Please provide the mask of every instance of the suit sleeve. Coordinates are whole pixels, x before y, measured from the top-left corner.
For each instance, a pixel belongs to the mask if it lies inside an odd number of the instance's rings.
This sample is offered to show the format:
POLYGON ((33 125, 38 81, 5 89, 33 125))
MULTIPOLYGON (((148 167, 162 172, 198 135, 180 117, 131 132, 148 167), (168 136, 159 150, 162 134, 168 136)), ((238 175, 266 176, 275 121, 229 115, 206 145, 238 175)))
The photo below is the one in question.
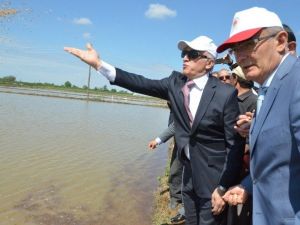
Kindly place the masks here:
POLYGON ((167 129, 164 130, 159 136, 160 140, 164 143, 170 139, 170 138, 174 136, 175 132, 175 129, 174 122, 170 124, 167 129))
POLYGON ((252 180, 250 174, 248 174, 241 182, 242 186, 244 187, 248 194, 252 195, 253 193, 253 187, 252 180))
POLYGON ((225 144, 226 148, 227 156, 224 169, 220 181, 220 185, 221 185, 227 188, 237 183, 239 178, 242 166, 242 160, 244 149, 244 141, 240 135, 234 130, 234 126, 237 118, 239 114, 239 110, 237 98, 237 93, 235 90, 228 98, 224 110, 224 124, 225 144))
POLYGON ((168 100, 168 96, 169 78, 165 78, 160 80, 154 80, 143 77, 143 76, 127 72, 120 69, 116 68, 116 77, 114 82, 111 82, 111 84, 120 86, 121 87, 125 88, 133 92, 151 96, 168 100))

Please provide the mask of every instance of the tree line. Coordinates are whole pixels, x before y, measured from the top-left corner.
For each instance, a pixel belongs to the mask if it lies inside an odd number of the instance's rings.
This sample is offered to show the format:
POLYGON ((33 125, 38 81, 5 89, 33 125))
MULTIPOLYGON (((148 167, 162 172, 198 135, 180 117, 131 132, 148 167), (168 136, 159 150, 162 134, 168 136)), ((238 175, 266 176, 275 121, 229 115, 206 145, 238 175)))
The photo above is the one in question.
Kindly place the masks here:
POLYGON ((125 90, 121 90, 113 89, 115 88, 109 89, 106 84, 102 87, 94 87, 93 89, 89 89, 87 85, 83 85, 82 87, 79 87, 73 84, 69 81, 67 81, 62 85, 57 85, 52 83, 48 83, 34 82, 35 83, 29 82, 17 81, 15 76, 10 75, 8 76, 0 77, 0 84, 12 86, 20 86, 31 87, 35 87, 52 88, 50 87, 57 88, 64 88, 78 90, 89 90, 100 91, 117 93, 121 93, 132 94, 125 90))

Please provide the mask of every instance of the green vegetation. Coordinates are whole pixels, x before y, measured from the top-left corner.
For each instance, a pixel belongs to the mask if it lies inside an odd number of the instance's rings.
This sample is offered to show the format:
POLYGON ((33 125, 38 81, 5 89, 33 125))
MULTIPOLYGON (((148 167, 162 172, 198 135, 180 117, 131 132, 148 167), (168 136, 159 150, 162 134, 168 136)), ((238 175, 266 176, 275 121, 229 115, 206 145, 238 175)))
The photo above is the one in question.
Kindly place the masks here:
POLYGON ((0 77, 0 86, 21 87, 33 88, 48 89, 62 90, 66 91, 79 92, 87 93, 87 89, 91 94, 95 94, 101 92, 103 92, 124 95, 128 95, 132 96, 134 94, 128 92, 124 90, 119 91, 113 88, 109 90, 106 84, 102 87, 96 87, 92 89, 90 89, 85 85, 81 88, 74 85, 69 81, 67 81, 62 85, 56 85, 52 83, 39 83, 41 82, 36 83, 17 81, 15 76, 10 75, 8 76, 0 77))
POLYGON ((92 89, 85 85, 82 87, 78 87, 70 82, 71 81, 67 81, 62 85, 57 85, 49 83, 32 83, 28 82, 16 81, 16 77, 10 75, 8 76, 0 77, 0 86, 5 87, 14 88, 17 93, 22 94, 28 94, 28 92, 22 92, 22 90, 29 89, 33 91, 32 95, 38 95, 58 97, 62 97, 62 95, 56 94, 51 93, 51 89, 52 90, 64 93, 64 98, 75 98, 84 100, 86 99, 96 101, 113 102, 117 103, 145 105, 159 107, 166 107, 166 101, 157 98, 141 95, 137 95, 133 93, 129 92, 125 90, 118 90, 114 88, 110 89, 105 85, 102 87, 96 87, 92 89), (71 93, 76 93, 78 97, 74 97, 71 93), (48 94, 42 90, 49 90, 48 94))

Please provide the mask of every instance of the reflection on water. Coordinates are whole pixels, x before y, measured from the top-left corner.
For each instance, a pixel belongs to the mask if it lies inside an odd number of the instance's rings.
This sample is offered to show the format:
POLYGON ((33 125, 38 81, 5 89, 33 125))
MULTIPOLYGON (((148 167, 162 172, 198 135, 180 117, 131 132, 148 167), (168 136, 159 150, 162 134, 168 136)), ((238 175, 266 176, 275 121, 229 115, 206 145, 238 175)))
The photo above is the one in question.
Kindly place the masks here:
POLYGON ((0 93, 0 155, 0 225, 30 225, 34 224, 51 225, 116 225, 150 225, 153 201, 153 192, 157 186, 156 177, 162 174, 166 161, 166 144, 153 153, 147 150, 147 143, 167 126, 168 110, 159 108, 71 100, 32 96, 28 96, 0 93))

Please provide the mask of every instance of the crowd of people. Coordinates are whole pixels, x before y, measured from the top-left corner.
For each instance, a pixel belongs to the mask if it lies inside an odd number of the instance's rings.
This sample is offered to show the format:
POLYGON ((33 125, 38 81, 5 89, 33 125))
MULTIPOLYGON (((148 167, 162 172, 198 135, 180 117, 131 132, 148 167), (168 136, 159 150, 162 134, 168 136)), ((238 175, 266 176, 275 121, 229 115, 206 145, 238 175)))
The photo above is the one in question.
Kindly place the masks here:
POLYGON ((181 52, 183 67, 181 72, 173 71, 170 76, 160 80, 154 80, 119 69, 102 60, 94 48, 88 43, 87 50, 65 47, 66 51, 81 59, 107 78, 111 83, 132 91, 168 100, 172 114, 168 129, 148 145, 153 149, 173 136, 176 142, 171 162, 170 193, 170 208, 174 207, 178 203, 182 203, 184 209, 170 221, 174 224, 183 222, 187 225, 263 225, 300 224, 300 61, 296 53, 296 39, 291 29, 282 23, 278 15, 264 8, 253 7, 235 13, 229 38, 217 47, 212 39, 207 36, 200 36, 191 41, 180 40, 177 47, 181 52), (225 67, 218 71, 213 71, 215 63, 223 63, 225 67), (217 59, 217 54, 228 50, 228 55, 222 59, 217 59))

